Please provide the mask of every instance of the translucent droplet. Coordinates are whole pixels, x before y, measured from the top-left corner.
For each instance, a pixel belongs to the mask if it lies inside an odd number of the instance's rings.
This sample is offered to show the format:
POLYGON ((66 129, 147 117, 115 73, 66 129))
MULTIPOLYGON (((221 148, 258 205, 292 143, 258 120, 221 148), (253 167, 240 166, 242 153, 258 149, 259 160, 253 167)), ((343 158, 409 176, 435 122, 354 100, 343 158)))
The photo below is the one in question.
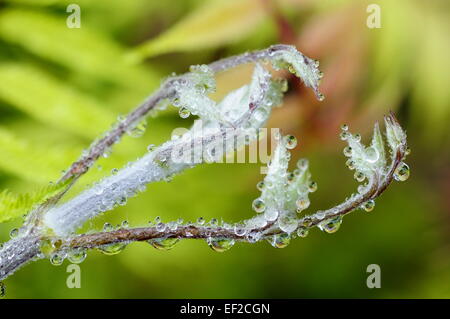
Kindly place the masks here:
POLYGON ((128 228, 129 226, 129 222, 127 220, 123 220, 125 221, 122 221, 121 226, 123 228, 128 228))
POLYGON ((190 112, 187 108, 183 107, 182 106, 179 110, 179 116, 182 118, 187 118, 189 117, 191 113, 190 112))
POLYGON ((205 221, 206 220, 202 217, 199 217, 197 220, 197 224, 200 225, 204 225, 205 221))
POLYGON ((279 212, 277 210, 273 209, 267 209, 269 210, 265 210, 264 215, 265 220, 269 221, 273 221, 277 219, 279 215, 279 212))
POLYGON ((45 239, 41 240, 39 248, 42 254, 47 257, 51 255, 55 250, 55 248, 51 240, 49 239, 45 239))
POLYGON ((290 216, 281 216, 278 221, 278 224, 280 228, 283 232, 289 233, 289 234, 293 232, 297 229, 298 225, 298 220, 290 216))
POLYGON ((313 222, 311 218, 310 217, 306 217, 301 221, 301 225, 304 227, 309 228, 312 224, 313 222))
POLYGON ((126 245, 126 243, 117 242, 119 243, 115 243, 101 246, 97 249, 100 251, 104 254, 107 255, 114 255, 118 254, 125 249, 126 245))
POLYGON ((2 282, 0 282, 0 298, 1 298, 5 297, 6 293, 6 287, 4 283, 2 282))
POLYGON ((307 198, 301 198, 296 201, 297 212, 300 212, 304 210, 309 207, 310 203, 309 199, 307 198))
POLYGON ((346 162, 347 167, 351 170, 355 169, 355 162, 352 160, 350 159, 349 158, 346 162))
POLYGON ((50 263, 55 266, 60 266, 63 262, 65 257, 62 254, 58 253, 53 253, 50 258, 50 263))
POLYGON ((377 162, 380 156, 378 151, 373 147, 367 147, 365 151, 365 158, 369 163, 373 163, 377 162))
POLYGON ((405 181, 409 178, 410 174, 410 169, 408 165, 406 163, 402 162, 397 167, 394 172, 394 177, 396 181, 405 181))
POLYGON ((262 191, 264 187, 264 181, 259 181, 261 182, 258 182, 256 186, 259 191, 262 191))
POLYGON ((285 144, 286 148, 291 149, 295 148, 297 144, 297 140, 295 136, 292 135, 288 135, 284 137, 284 146, 285 144))
POLYGON ((146 120, 143 120, 140 122, 127 132, 129 136, 136 138, 138 138, 142 136, 145 132, 147 125, 147 124, 146 120))
POLYGON ((234 233, 238 236, 243 236, 245 235, 247 231, 245 227, 245 225, 241 224, 236 224, 234 227, 234 233))
POLYGON ((68 251, 67 257, 70 262, 76 264, 82 263, 86 258, 87 256, 86 250, 81 248, 75 248, 77 249, 72 249, 68 251))
POLYGON ((308 237, 306 236, 309 234, 309 230, 307 228, 301 227, 297 230, 297 235, 302 238, 308 237))
POLYGON ((367 212, 370 212, 374 209, 375 205, 375 201, 371 199, 362 204, 362 208, 367 212))
POLYGON ((283 234, 278 234, 273 236, 271 243, 273 247, 278 248, 284 248, 288 246, 291 238, 289 234, 285 233, 281 233, 283 234))
POLYGON ((315 192, 317 190, 318 186, 316 182, 315 181, 311 181, 308 186, 308 187, 309 192, 315 192))
POLYGON ((149 144, 151 145, 148 145, 147 149, 150 153, 151 152, 155 149, 155 145, 154 144, 149 144))
POLYGON ((342 223, 342 218, 341 216, 337 216, 318 225, 319 229, 328 233, 335 233, 340 227, 342 223))
POLYGON ((346 157, 351 157, 353 152, 353 149, 349 146, 348 146, 344 148, 343 152, 346 157))
POLYGON ((159 239, 149 240, 148 242, 155 248, 159 250, 168 250, 172 249, 179 240, 178 238, 162 238, 164 239, 159 239))
POLYGON ((342 124, 341 126, 341 130, 346 131, 348 131, 349 128, 347 124, 342 124))
POLYGON ((160 222, 156 224, 156 230, 159 232, 164 232, 166 228, 166 225, 164 223, 160 222))
POLYGON ((344 131, 340 133, 340 136, 341 140, 347 140, 350 135, 350 133, 346 131, 344 131))
POLYGON ((111 172, 112 175, 116 175, 119 171, 119 169, 115 168, 114 167, 111 171, 111 172))
POLYGON ((258 213, 260 213, 264 212, 265 208, 265 204, 263 200, 259 198, 258 198, 254 200, 252 204, 253 210, 258 213))
POLYGON ((280 90, 283 92, 287 92, 288 88, 288 81, 285 79, 281 79, 279 83, 280 83, 280 90))
POLYGON ((211 219, 209 225, 210 223, 210 226, 216 227, 218 224, 218 220, 215 218, 213 218, 211 219))
POLYGON ((11 230, 9 236, 10 234, 10 238, 12 238, 12 239, 17 237, 19 234, 19 229, 17 228, 15 228, 11 230))
POLYGON ((324 94, 320 93, 319 92, 318 99, 319 101, 323 101, 325 98, 324 94))
POLYGON ((361 135, 358 133, 353 136, 355 140, 359 142, 360 140, 361 142, 361 135))
POLYGON ((298 160, 297 165, 298 169, 303 170, 305 170, 308 166, 309 165, 308 160, 303 158, 303 159, 298 160))
POLYGON ((211 238, 208 242, 210 248, 217 252, 224 252, 230 249, 235 244, 235 240, 231 239, 221 238, 217 239, 213 239, 211 238))
POLYGON ((109 223, 105 223, 103 227, 103 231, 105 232, 109 232, 114 230, 114 226, 109 223))
POLYGON ((365 181, 363 180, 366 178, 365 174, 359 171, 356 171, 354 175, 354 178, 359 182, 365 181))

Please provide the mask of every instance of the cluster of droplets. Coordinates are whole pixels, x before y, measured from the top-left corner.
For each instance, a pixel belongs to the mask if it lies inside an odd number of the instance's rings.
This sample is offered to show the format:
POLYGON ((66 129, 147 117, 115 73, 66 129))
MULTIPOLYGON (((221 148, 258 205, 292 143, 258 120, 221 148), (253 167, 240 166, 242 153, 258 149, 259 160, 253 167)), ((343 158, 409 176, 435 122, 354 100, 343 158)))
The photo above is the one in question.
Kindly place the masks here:
MULTIPOLYGON (((281 232, 281 233, 269 238, 269 242, 275 247, 281 248, 286 246, 292 236, 306 237, 308 233, 308 229, 300 224, 301 219, 296 215, 309 207, 310 203, 309 198, 309 194, 316 191, 318 187, 316 182, 311 180, 311 175, 308 170, 309 164, 308 160, 304 159, 298 160, 296 167, 291 173, 287 170, 290 157, 289 149, 294 149, 297 145, 297 139, 291 135, 284 136, 278 135, 274 137, 278 143, 276 148, 268 165, 267 175, 264 180, 257 183, 257 189, 261 192, 261 196, 254 200, 252 204, 253 210, 259 214, 245 224, 249 229, 263 227, 270 223, 274 223, 281 232)), ((240 235, 245 231, 241 228, 236 228, 236 235, 240 235)), ((246 239, 250 241, 255 240, 254 238, 246 239)), ((248 235, 252 235, 251 231, 248 235)), ((256 233, 252 236, 257 236, 256 233)))
POLYGON ((319 61, 310 58, 297 51, 295 47, 291 46, 283 46, 283 50, 274 50, 272 54, 272 63, 275 69, 287 69, 291 73, 302 79, 306 86, 311 87, 320 101, 324 100, 325 96, 318 90, 319 83, 323 76, 323 72, 318 69, 319 65, 319 61))
POLYGON ((191 115, 197 115, 204 119, 216 119, 215 102, 206 95, 213 92, 214 92, 216 87, 213 71, 206 65, 196 65, 190 67, 190 72, 184 77, 173 83, 176 94, 172 101, 173 105, 178 108, 179 114, 181 118, 186 118, 191 115))

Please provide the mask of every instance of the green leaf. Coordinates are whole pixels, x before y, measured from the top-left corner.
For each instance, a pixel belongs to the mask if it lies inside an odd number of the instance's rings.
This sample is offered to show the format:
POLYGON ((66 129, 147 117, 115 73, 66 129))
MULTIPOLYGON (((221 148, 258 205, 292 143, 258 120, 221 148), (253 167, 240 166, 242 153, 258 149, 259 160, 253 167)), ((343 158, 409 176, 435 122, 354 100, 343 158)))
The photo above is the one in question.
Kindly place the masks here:
POLYGON ((82 24, 81 28, 72 29, 67 27, 65 18, 60 17, 36 11, 10 9, 3 10, 0 16, 0 37, 7 41, 17 44, 36 55, 64 66, 74 72, 80 72, 98 78, 123 84, 132 89, 148 90, 149 86, 156 86, 159 82, 159 75, 127 64, 124 58, 125 50, 121 45, 110 39, 104 34, 95 29, 91 29, 88 25, 82 24))
POLYGON ((115 116, 110 112, 100 107, 96 101, 85 95, 79 92, 72 87, 64 84, 58 79, 43 71, 31 65, 16 63, 11 64, 0 64, 0 81, 8 85, 0 85, 0 98, 34 118, 40 121, 70 132, 83 137, 91 138, 95 137, 109 127, 115 120, 115 116))
POLYGON ((68 166, 73 159, 77 156, 79 151, 70 150, 66 148, 58 146, 49 147, 48 145, 39 145, 20 138, 7 130, 0 127, 0 148, 1 152, 0 161, 0 168, 9 173, 20 177, 26 180, 39 183, 45 183, 59 176, 62 169, 68 166))
POLYGON ((262 21, 265 15, 264 5, 258 0, 217 0, 215 1, 210 1, 205 5, 196 10, 178 23, 172 28, 155 38, 144 43, 131 52, 129 56, 131 60, 140 61, 145 58, 165 53, 177 51, 194 51, 208 48, 212 48, 237 41, 243 38, 253 31, 262 21))
POLYGON ((49 198, 55 195, 63 189, 68 183, 62 183, 60 184, 48 185, 34 192, 21 194, 15 194, 7 190, 3 190, 0 194, 0 223, 22 216, 27 213, 36 205, 43 202, 49 198))

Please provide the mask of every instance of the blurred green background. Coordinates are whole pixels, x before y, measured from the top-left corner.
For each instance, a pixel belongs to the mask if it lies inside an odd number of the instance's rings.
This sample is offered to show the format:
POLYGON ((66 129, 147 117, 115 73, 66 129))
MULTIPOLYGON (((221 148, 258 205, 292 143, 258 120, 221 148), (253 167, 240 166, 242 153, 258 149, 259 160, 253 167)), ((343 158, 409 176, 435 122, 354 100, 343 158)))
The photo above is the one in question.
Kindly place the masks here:
MULTIPOLYGON (((320 90, 327 96, 324 102, 315 101, 312 93, 292 78, 283 107, 276 110, 269 125, 298 136, 299 145, 293 152, 293 158, 310 158, 312 175, 319 185, 308 212, 333 206, 354 191, 356 185, 342 155, 343 144, 338 137, 340 124, 345 122, 367 139, 375 122, 392 109, 407 130, 412 153, 407 160, 413 174, 407 182, 393 184, 377 202, 374 212, 356 211, 346 218, 339 232, 330 235, 314 229, 306 239, 295 239, 286 249, 275 249, 269 243, 239 244, 226 253, 215 253, 203 241, 181 241, 172 251, 158 251, 146 243, 134 243, 117 256, 106 256, 91 250, 82 266, 81 289, 69 289, 66 285, 66 265, 54 268, 47 259, 30 264, 5 281, 8 298, 301 298, 321 297, 386 298, 450 297, 450 216, 449 51, 449 1, 398 0, 394 1, 230 0, 207 1, 107 0, 2 0, 0 4, 0 188, 20 193, 37 189, 55 180, 96 136, 110 127, 118 115, 128 112, 173 72, 185 72, 191 64, 207 63, 219 58, 278 43, 293 43, 306 55, 319 60, 324 76, 320 90), (68 3, 77 3, 81 9, 81 29, 66 28, 68 3), (368 264, 380 264, 382 289, 367 289, 368 264), (381 28, 369 29, 366 24, 370 2, 381 7, 381 28)), ((101 229, 104 222, 119 223, 126 218, 132 226, 143 225, 158 216, 167 221, 176 219, 195 220, 200 216, 235 221, 252 216, 251 202, 257 196, 256 183, 264 177, 258 172, 262 164, 209 164, 190 169, 170 182, 150 185, 146 192, 130 200, 128 204, 91 221, 84 229, 101 229)), ((126 137, 109 158, 103 159, 81 180, 73 193, 144 153, 148 144, 166 141, 175 127, 188 127, 193 119, 181 120, 173 107, 149 120, 147 132, 139 139, 126 137)), ((251 73, 251 67, 241 67, 218 77, 218 95, 234 87, 251 73)), ((6 241, 10 230, 21 225, 22 218, 0 224, 0 241, 6 241)))

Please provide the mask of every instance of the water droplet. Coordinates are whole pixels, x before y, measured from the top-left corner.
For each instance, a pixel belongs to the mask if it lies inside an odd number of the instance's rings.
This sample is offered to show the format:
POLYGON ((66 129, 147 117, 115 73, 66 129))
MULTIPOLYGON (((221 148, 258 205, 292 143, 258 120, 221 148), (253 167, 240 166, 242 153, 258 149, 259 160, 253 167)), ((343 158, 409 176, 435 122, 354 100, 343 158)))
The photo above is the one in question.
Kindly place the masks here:
POLYGON ((114 167, 111 171, 111 172, 112 175, 116 175, 119 171, 119 169, 115 168, 114 167))
POLYGON ((259 191, 262 191, 264 187, 264 181, 259 181, 261 182, 258 182, 256 186, 259 191))
POLYGON ((145 132, 147 125, 147 123, 145 119, 144 119, 127 132, 129 136, 136 138, 138 138, 142 136, 145 132))
POLYGON ((288 81, 286 79, 282 79, 278 82, 280 83, 280 88, 281 92, 287 92, 288 88, 288 81))
POLYGON ((39 248, 42 254, 47 257, 49 256, 54 252, 55 248, 52 241, 49 239, 45 239, 41 240, 39 248))
POLYGON ((297 229, 298 225, 298 220, 293 217, 284 215, 286 216, 281 216, 281 218, 279 218, 278 223, 279 226, 282 231, 287 233, 291 233, 297 229))
POLYGON ((102 252, 103 254, 108 255, 114 255, 118 254, 123 250, 125 249, 126 245, 126 243, 116 242, 118 243, 114 243, 106 245, 105 245, 98 247, 98 250, 102 252))
POLYGON ((353 149, 349 146, 348 146, 344 148, 343 152, 346 157, 351 157, 353 152, 353 149))
POLYGON ((371 199, 362 204, 362 208, 367 212, 370 212, 374 209, 375 205, 375 201, 371 199))
POLYGON ((129 226, 129 222, 126 220, 125 220, 121 223, 121 227, 124 228, 128 228, 129 226))
POLYGON ((234 227, 234 233, 238 236, 243 236, 245 235, 247 231, 245 227, 245 225, 241 224, 236 224, 234 227))
POLYGON ((301 227, 297 230, 297 235, 302 238, 308 237, 306 236, 309 234, 309 230, 307 228, 301 227))
POLYGON ((350 133, 346 131, 344 131, 340 133, 340 136, 341 140, 347 140, 350 135, 350 133))
POLYGON ((218 220, 216 218, 212 218, 210 221, 210 226, 214 227, 218 226, 218 220))
POLYGON ((159 232, 164 232, 166 228, 166 225, 164 223, 160 222, 156 224, 156 230, 159 232))
POLYGON ((323 101, 325 98, 324 94, 320 93, 319 92, 318 99, 319 101, 323 101))
POLYGON ((335 233, 340 227, 342 223, 342 217, 340 216, 336 216, 338 217, 335 217, 326 221, 325 221, 318 225, 319 229, 328 233, 335 233))
POLYGON ((103 227, 103 231, 105 232, 109 232, 114 230, 113 224, 112 226, 110 223, 105 223, 103 227))
POLYGON ((281 233, 283 234, 278 234, 273 236, 271 243, 273 247, 278 248, 284 248, 288 246, 290 242, 290 235, 286 233, 281 233))
POLYGON ((303 158, 303 159, 298 160, 297 165, 298 169, 303 170, 307 169, 307 168, 309 164, 307 159, 303 158))
POLYGON ((269 210, 265 210, 264 215, 265 220, 269 221, 273 221, 277 219, 279 215, 279 212, 277 210, 273 209, 267 209, 269 210))
POLYGON ((315 181, 311 181, 308 186, 309 193, 310 191, 311 193, 316 191, 318 187, 317 183, 315 181))
POLYGON ((212 238, 208 240, 208 244, 210 248, 217 252, 224 252, 230 249, 235 244, 235 240, 231 239, 221 238, 214 239, 212 238))
POLYGON ((405 181, 409 178, 410 174, 410 169, 408 165, 406 163, 402 162, 397 167, 394 172, 394 177, 396 181, 405 181))
POLYGON ((373 147, 367 147, 365 151, 365 158, 369 163, 373 163, 377 162, 380 156, 378 150, 377 150, 373 147))
POLYGON ((19 231, 18 228, 15 228, 11 230, 9 236, 10 234, 10 238, 12 239, 15 238, 19 235, 19 231))
POLYGON ((358 133, 353 136, 356 141, 360 142, 361 140, 361 135, 358 133))
POLYGON ((75 248, 77 249, 72 249, 68 251, 67 257, 70 262, 75 264, 79 264, 83 262, 86 259, 87 255, 86 250, 82 248, 75 248))
POLYGON ((148 242, 155 248, 159 250, 168 250, 172 249, 179 240, 178 238, 162 238, 164 239, 159 239, 149 240, 148 242))
POLYGON ((284 146, 285 144, 286 148, 291 149, 295 148, 297 144, 297 140, 295 136, 292 135, 288 135, 284 137, 284 146))
POLYGON ((58 253, 53 253, 50 258, 50 263, 55 266, 59 266, 63 263, 65 256, 60 253, 56 252, 58 253))
POLYGON ((252 204, 253 210, 258 213, 260 213, 264 212, 265 208, 265 204, 263 200, 259 198, 258 198, 254 200, 252 204))
POLYGON ((150 144, 149 146, 148 144, 147 151, 151 152, 155 149, 155 145, 154 144, 150 144))
POLYGON ((347 124, 342 124, 341 126, 341 130, 346 131, 348 131, 349 128, 347 124))
POLYGON ((182 106, 179 110, 179 116, 182 118, 187 118, 189 117, 191 113, 190 112, 187 108, 183 107, 182 106))
POLYGON ((363 180, 366 178, 365 174, 359 171, 356 171, 354 175, 354 178, 359 182, 365 181, 363 180))
POLYGON ((200 225, 204 225, 205 221, 206 220, 202 217, 199 217, 197 220, 197 224, 200 225))
POLYGON ((309 207, 310 203, 309 199, 307 198, 301 198, 296 201, 297 212, 300 212, 304 210, 309 207))
POLYGON ((355 169, 355 162, 352 160, 350 159, 349 158, 346 162, 347 167, 351 170, 355 169))
POLYGON ((301 221, 301 225, 304 227, 309 228, 312 224, 313 222, 311 218, 310 217, 306 217, 301 221))

